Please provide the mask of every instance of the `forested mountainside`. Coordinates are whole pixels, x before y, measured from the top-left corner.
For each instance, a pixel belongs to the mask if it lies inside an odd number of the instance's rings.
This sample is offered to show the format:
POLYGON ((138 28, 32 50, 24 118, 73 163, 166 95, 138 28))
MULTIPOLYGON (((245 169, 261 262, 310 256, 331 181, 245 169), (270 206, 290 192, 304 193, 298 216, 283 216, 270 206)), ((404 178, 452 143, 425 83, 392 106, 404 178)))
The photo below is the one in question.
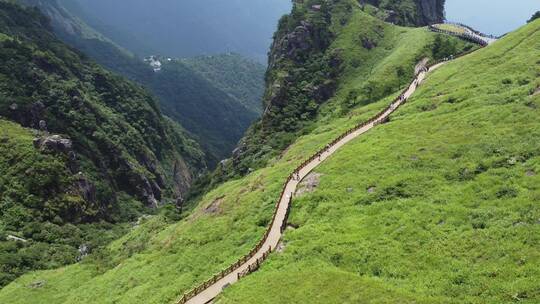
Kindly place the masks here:
POLYGON ((244 57, 235 53, 194 57, 182 59, 182 62, 188 66, 194 71, 208 80, 220 89, 237 100, 252 112, 262 114, 262 98, 264 91, 264 75, 266 70, 265 66, 254 61, 248 60, 244 57))
MULTIPOLYGON (((51 19, 55 33, 65 42, 92 58, 105 67, 141 84, 157 97, 163 112, 184 127, 200 144, 206 153, 208 163, 212 167, 221 160, 228 157, 245 131, 260 114, 255 105, 260 109, 260 96, 264 90, 262 78, 264 74, 262 66, 239 56, 200 57, 183 61, 168 62, 166 57, 162 58, 163 70, 156 74, 151 67, 128 51, 121 48, 114 42, 86 24, 75 13, 82 14, 81 10, 70 11, 63 5, 71 1, 46 0, 16 0, 28 6, 36 6, 51 19), (229 67, 236 67, 232 71, 229 67), (231 94, 238 91, 238 95, 231 94)), ((72 8, 76 3, 72 3, 68 8, 72 8)))
MULTIPOLYGON (((183 61, 175 60, 169 61, 163 57, 161 71, 151 74, 149 78, 140 81, 159 97, 163 111, 176 121, 180 121, 185 128, 193 134, 207 152, 209 163, 213 166, 221 160, 230 156, 231 152, 248 127, 259 117, 259 113, 245 105, 247 101, 222 90, 219 86, 226 87, 230 90, 236 90, 240 87, 251 84, 249 82, 241 83, 241 77, 225 71, 226 66, 234 64, 234 60, 220 67, 220 71, 213 71, 205 75, 196 71, 183 61), (214 83, 214 79, 206 77, 215 77, 220 72, 221 82, 214 83), (229 87, 227 82, 236 83, 236 88, 229 87)), ((260 71, 249 70, 247 77, 251 77, 255 81, 263 76, 260 71)), ((199 64, 199 68, 210 68, 212 63, 199 64)), ((224 58, 225 62, 233 58, 224 58)), ((247 62, 244 58, 243 62, 247 62)))
MULTIPOLYGON (((405 61, 396 70, 377 69, 380 62, 393 51, 399 41, 399 33, 387 22, 389 9, 394 13, 402 17, 395 19, 404 25, 425 25, 427 19, 440 20, 444 14, 443 1, 436 1, 437 5, 432 7, 412 0, 394 1, 380 1, 381 8, 365 3, 361 5, 354 1, 328 1, 317 7, 319 1, 295 1, 292 13, 283 17, 280 21, 269 56, 269 68, 266 75, 267 86, 264 98, 265 109, 261 120, 252 126, 235 151, 232 160, 224 170, 228 176, 242 174, 265 165, 267 160, 278 155, 300 135, 311 131, 313 119, 319 114, 320 106, 333 96, 338 88, 344 84, 339 79, 342 74, 356 73, 357 82, 355 88, 349 91, 349 104, 343 104, 340 108, 341 114, 347 113, 351 107, 360 104, 367 104, 389 94, 405 83, 414 67, 405 61), (355 25, 363 28, 344 38, 338 36, 338 32, 350 22, 356 8, 379 18, 380 22, 360 20, 355 25), (380 81, 380 77, 386 77, 386 81, 380 81)), ((422 57, 433 55, 437 58, 456 51, 461 45, 444 40, 435 50, 426 47, 423 53, 416 54, 419 61, 422 57)))
POLYGON ((29 270, 56 267, 73 262, 96 247, 118 237, 124 228, 112 225, 136 221, 141 214, 148 213, 163 202, 175 203, 181 200, 194 178, 206 170, 204 155, 196 142, 190 138, 182 128, 162 115, 154 98, 138 86, 101 68, 55 38, 49 20, 35 9, 26 9, 14 4, 0 1, 0 125, 0 166, 2 174, 0 178, 0 286, 29 270), (9 235, 22 239, 18 241, 5 240, 9 235))
MULTIPOLYGON (((269 72, 268 80, 281 75, 284 83, 299 94, 297 99, 289 92, 293 106, 301 107, 302 101, 310 102, 310 95, 303 95, 303 88, 311 88, 309 81, 320 81, 328 75, 321 60, 327 54, 339 54, 333 77, 333 94, 325 102, 317 103, 316 112, 304 117, 291 110, 292 117, 281 120, 282 125, 292 123, 299 116, 306 125, 284 152, 275 155, 264 168, 254 170, 246 176, 217 185, 212 191, 205 193, 197 203, 194 210, 183 219, 171 225, 163 216, 156 216, 109 245, 98 255, 94 254, 74 265, 53 270, 34 272, 22 277, 0 291, 0 302, 22 303, 31 295, 35 303, 172 303, 184 293, 229 266, 252 249, 262 236, 271 218, 283 184, 292 169, 340 134, 359 122, 364 121, 383 108, 412 80, 416 63, 426 58, 440 58, 471 49, 472 45, 451 37, 444 37, 421 28, 400 27, 386 23, 363 10, 352 0, 334 1, 330 10, 313 11, 295 8, 295 19, 284 18, 281 29, 288 32, 287 20, 291 20, 291 27, 306 24, 304 18, 320 27, 314 28, 316 40, 300 40, 315 44, 319 37, 329 35, 324 53, 311 47, 301 49, 295 47, 289 58, 285 41, 282 61, 274 60, 273 67, 280 66, 281 70, 274 69, 269 72), (328 13, 331 22, 315 23, 328 13), (366 97, 365 87, 374 87, 366 97), (317 74, 321 65, 323 74, 317 74), (373 44, 363 44, 364 39, 373 44)), ((332 213, 331 205, 311 216, 318 217, 332 213)), ((356 159, 354 155, 347 160, 352 166, 356 159)), ((348 193, 346 189, 339 188, 331 191, 348 193)), ((312 209, 321 198, 314 198, 312 209)), ((276 139, 285 133, 275 132, 276 139)), ((309 300, 317 301, 307 293, 309 300)), ((276 45, 273 54, 278 54, 276 45)), ((279 257, 270 257, 271 262, 279 257)), ((352 185, 353 190, 360 186, 352 185)))

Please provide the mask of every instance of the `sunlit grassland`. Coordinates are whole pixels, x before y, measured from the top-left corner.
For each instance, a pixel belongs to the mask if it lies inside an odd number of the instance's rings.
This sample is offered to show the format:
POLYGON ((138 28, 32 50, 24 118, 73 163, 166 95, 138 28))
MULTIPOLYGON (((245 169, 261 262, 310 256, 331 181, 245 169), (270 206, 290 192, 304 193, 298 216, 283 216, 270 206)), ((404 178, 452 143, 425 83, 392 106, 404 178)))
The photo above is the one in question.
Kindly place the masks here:
POLYGON ((295 199, 289 222, 298 229, 289 229, 284 236, 284 253, 274 254, 262 269, 227 289, 216 303, 535 303, 540 301, 540 111, 540 95, 534 93, 540 86, 540 21, 536 21, 487 48, 448 64, 433 72, 409 102, 393 115, 390 122, 379 127, 345 147, 315 171, 321 175, 320 186, 313 192, 295 199))
MULTIPOLYGON (((225 183, 204 196, 196 209, 180 222, 170 225, 162 217, 155 217, 135 228, 126 236, 110 245, 107 251, 95 253, 83 263, 56 270, 31 273, 22 277, 0 291, 0 303, 27 303, 29 298, 34 303, 163 303, 172 302, 185 292, 227 267, 250 250, 262 236, 269 222, 283 182, 293 168, 344 131, 359 122, 365 120, 386 106, 402 87, 394 70, 401 66, 410 80, 415 63, 427 55, 426 47, 435 35, 423 29, 411 29, 389 26, 356 10, 349 25, 339 30, 338 38, 332 48, 343 49, 345 70, 336 97, 326 104, 310 133, 301 137, 279 157, 273 160, 268 167, 254 172, 245 178, 225 183), (352 89, 363 89, 367 81, 391 88, 384 99, 367 105, 355 105, 350 113, 341 116, 338 110, 352 89), (366 27, 383 27, 384 35, 377 39, 379 47, 369 51, 361 46, 361 41, 355 40, 366 27), (41 288, 31 288, 34 282, 44 282, 41 288)), ((409 290, 395 287, 382 280, 376 282, 370 277, 360 277, 344 267, 323 268, 327 263, 324 259, 318 264, 311 263, 313 257, 305 256, 306 272, 297 272, 302 276, 318 277, 322 281, 308 283, 314 295, 326 281, 335 291, 340 286, 348 286, 340 296, 344 299, 354 299, 355 289, 361 289, 365 297, 375 297, 375 292, 383 290, 400 299, 418 300, 420 296, 409 290)), ((292 220, 301 224, 312 217, 327 223, 310 229, 315 233, 334 231, 330 217, 336 208, 329 204, 322 210, 317 210, 317 200, 313 200, 311 209, 295 209, 292 220)), ((283 257, 271 257, 272 263, 263 272, 253 275, 254 279, 266 275, 283 257)), ((347 230, 342 229, 338 235, 345 242, 355 243, 359 236, 348 236, 347 230)), ((352 166, 357 162, 356 153, 344 152, 350 159, 341 161, 352 166)), ((363 160, 368 168, 376 165, 377 155, 372 155, 372 159, 363 160)), ((231 297, 237 296, 236 290, 245 290, 247 285, 242 283, 238 288, 231 289, 231 297)), ((337 293, 320 298, 328 302, 335 299, 337 293)), ((287 273, 286 277, 292 280, 301 280, 293 273, 287 273)), ((298 206, 306 206, 308 199, 298 200, 298 206)), ((265 292, 255 288, 256 293, 262 297, 265 292)), ((249 298, 237 299, 251 304, 249 298)), ((351 171, 361 177, 363 171, 351 171)), ((329 175, 325 175, 322 181, 326 183, 329 175)), ((348 249, 341 254, 347 256, 348 249)), ((293 236, 287 233, 287 240, 293 236)), ((341 192, 337 187, 333 192, 341 192)), ((254 286, 264 287, 264 283, 254 286)))

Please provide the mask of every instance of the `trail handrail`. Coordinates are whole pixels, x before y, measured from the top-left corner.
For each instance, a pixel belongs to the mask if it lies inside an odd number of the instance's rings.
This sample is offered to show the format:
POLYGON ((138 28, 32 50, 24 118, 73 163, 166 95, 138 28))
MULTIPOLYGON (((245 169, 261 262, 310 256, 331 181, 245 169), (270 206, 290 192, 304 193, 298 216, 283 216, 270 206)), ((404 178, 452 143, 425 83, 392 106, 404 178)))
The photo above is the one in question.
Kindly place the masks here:
POLYGON ((433 32, 435 32, 453 36, 478 44, 482 46, 487 46, 489 43, 487 41, 475 36, 468 33, 460 33, 441 29, 432 25, 429 25, 428 28, 433 32))
POLYGON ((467 29, 471 31, 480 36, 489 38, 494 39, 499 39, 502 37, 489 34, 486 34, 479 31, 465 24, 458 22, 449 21, 445 21, 444 24, 449 24, 459 26, 467 29))
MULTIPOLYGON (((457 56, 430 62, 425 66, 425 70, 422 70, 415 74, 414 79, 409 86, 402 91, 399 96, 394 99, 391 104, 366 121, 361 122, 344 132, 324 147, 319 150, 298 166, 288 177, 283 187, 274 211, 271 222, 262 238, 252 250, 227 268, 216 274, 211 278, 183 295, 177 304, 184 304, 191 299, 215 283, 233 272, 256 255, 266 242, 271 231, 276 224, 275 220, 278 212, 288 184, 295 178, 295 175, 316 159, 326 152, 329 148, 335 145, 349 135, 372 123, 378 124, 385 123, 381 119, 391 108, 395 107, 394 111, 407 102, 407 98, 403 98, 412 85, 418 85, 418 78, 421 73, 429 71, 434 66, 446 61, 453 60, 469 54, 477 50, 471 50, 457 56)), ((237 280, 257 270, 260 266, 268 257, 273 250, 271 246, 264 252, 262 257, 256 260, 254 264, 250 264, 246 270, 242 273, 238 273, 237 280)), ((292 205, 292 194, 289 198, 286 214, 283 221, 280 225, 281 233, 285 230, 289 213, 292 205)), ((480 45, 483 47, 488 43, 480 45)))

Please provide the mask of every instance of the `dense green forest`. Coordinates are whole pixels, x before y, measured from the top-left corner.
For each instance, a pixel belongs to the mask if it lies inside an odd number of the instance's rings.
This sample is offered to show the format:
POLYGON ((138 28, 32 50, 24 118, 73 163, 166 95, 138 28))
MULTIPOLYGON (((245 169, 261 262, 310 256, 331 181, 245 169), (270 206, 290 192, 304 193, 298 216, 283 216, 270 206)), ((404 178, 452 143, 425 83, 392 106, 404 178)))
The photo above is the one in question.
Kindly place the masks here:
POLYGON ((101 68, 55 38, 48 20, 38 11, 0 2, 0 91, 0 116, 1 120, 0 165, 3 174, 0 179, 1 286, 28 270, 48 268, 75 262, 80 255, 108 242, 127 230, 124 223, 135 222, 140 215, 150 212, 162 202, 175 203, 181 199, 196 176, 206 169, 204 155, 196 142, 188 137, 181 127, 162 116, 155 100, 143 89, 101 68), (5 242, 7 234, 22 238, 27 242, 5 242), (80 245, 88 249, 78 253, 80 245))
MULTIPOLYGON (((148 79, 139 81, 148 87, 160 100, 160 104, 164 112, 173 119, 181 122, 183 126, 193 134, 207 152, 209 163, 213 166, 223 159, 228 157, 238 141, 252 122, 258 118, 259 113, 244 105, 244 103, 255 103, 253 99, 249 100, 229 94, 217 86, 218 84, 231 90, 250 92, 252 89, 237 89, 251 83, 238 81, 243 79, 231 73, 225 72, 226 65, 220 67, 219 71, 211 70, 211 63, 192 63, 200 68, 209 67, 211 72, 205 74, 199 73, 193 68, 181 61, 176 60, 168 62, 165 58, 161 71, 152 74, 148 79), (222 78, 214 82, 212 77, 220 72, 222 78), (227 82, 235 83, 235 87, 230 87, 227 82)), ((245 78, 249 77, 256 82, 258 78, 263 84, 261 69, 255 70, 249 69, 245 78)), ((229 58, 222 60, 232 62, 229 58)), ((246 62, 244 58, 240 61, 246 62)))
MULTIPOLYGON (((151 67, 136 56, 82 21, 84 10, 78 9, 74 2, 53 0, 49 1, 29 0, 16 0, 26 5, 37 7, 51 19, 55 34, 62 40, 110 70, 130 79, 142 85, 157 97, 163 113, 182 125, 201 145, 207 156, 207 163, 213 168, 220 160, 228 157, 247 128, 260 114, 260 101, 264 88, 264 67, 248 59, 235 55, 202 56, 187 60, 170 62, 160 73, 154 73, 151 67)), ((169 63, 163 55, 162 64, 169 63)))
POLYGON ((196 73, 202 76, 218 88, 234 98, 251 112, 259 114, 262 112, 262 97, 264 90, 264 76, 266 69, 262 64, 247 59, 239 54, 232 53, 218 55, 200 56, 182 59, 181 61, 192 69, 196 73))

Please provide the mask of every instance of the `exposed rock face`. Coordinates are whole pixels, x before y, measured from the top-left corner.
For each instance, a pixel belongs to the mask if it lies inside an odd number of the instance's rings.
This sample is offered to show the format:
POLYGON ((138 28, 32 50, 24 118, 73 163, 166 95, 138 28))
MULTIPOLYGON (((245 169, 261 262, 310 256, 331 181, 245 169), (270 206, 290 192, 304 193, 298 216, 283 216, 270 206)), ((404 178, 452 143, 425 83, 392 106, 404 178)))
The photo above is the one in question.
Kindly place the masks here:
POLYGON ((78 192, 79 192, 81 196, 85 201, 94 203, 97 201, 96 196, 96 188, 94 184, 85 177, 82 173, 78 173, 76 177, 76 184, 78 188, 78 192))
POLYGON ((444 21, 444 10, 445 0, 416 0, 417 6, 418 4, 419 16, 418 25, 425 25, 429 24, 438 23, 444 21))
POLYGON ((361 0, 359 4, 370 4, 382 10, 386 13, 385 21, 401 25, 416 26, 424 26, 430 24, 443 22, 444 18, 444 8, 445 0, 413 0, 416 6, 415 11, 408 11, 402 7, 408 7, 408 3, 403 3, 412 1, 410 0, 361 0))
POLYGON ((48 152, 63 153, 67 154, 72 151, 73 145, 71 140, 63 137, 59 135, 52 135, 50 136, 46 136, 39 138, 34 139, 34 146, 44 152, 48 152))
POLYGON ((312 44, 310 42, 310 38, 312 35, 312 25, 306 21, 302 21, 300 25, 296 27, 293 31, 287 34, 281 39, 276 41, 272 47, 275 52, 273 52, 273 57, 271 62, 275 62, 278 58, 285 57, 297 62, 301 60, 300 56, 301 56, 303 52, 312 48, 312 44))
POLYGON ((321 174, 317 173, 310 173, 300 184, 295 194, 297 196, 301 196, 307 193, 310 193, 315 191, 318 187, 320 183, 320 180, 321 174))
POLYGON ((224 201, 224 197, 218 197, 220 198, 216 198, 209 206, 205 208, 204 212, 208 214, 217 214, 221 212, 221 206, 224 201))

